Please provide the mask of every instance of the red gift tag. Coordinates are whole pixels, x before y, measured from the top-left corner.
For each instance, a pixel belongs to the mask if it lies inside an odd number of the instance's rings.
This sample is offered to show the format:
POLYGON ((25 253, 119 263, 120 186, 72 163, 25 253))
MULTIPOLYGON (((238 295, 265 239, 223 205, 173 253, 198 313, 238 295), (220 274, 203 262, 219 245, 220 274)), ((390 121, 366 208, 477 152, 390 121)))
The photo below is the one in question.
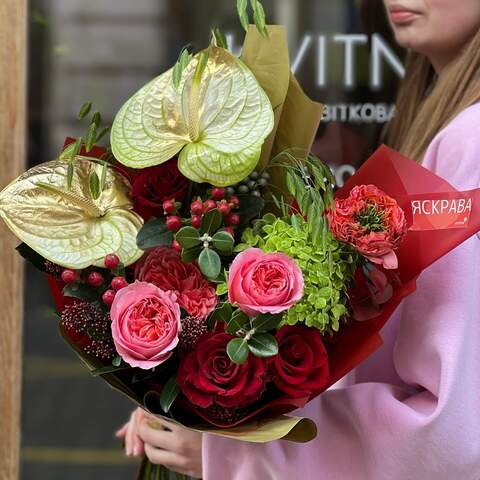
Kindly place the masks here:
POLYGON ((415 231, 438 230, 456 228, 467 228, 475 199, 474 192, 450 192, 448 193, 439 193, 416 195, 410 196, 410 201, 412 217, 412 223, 410 230, 415 231))

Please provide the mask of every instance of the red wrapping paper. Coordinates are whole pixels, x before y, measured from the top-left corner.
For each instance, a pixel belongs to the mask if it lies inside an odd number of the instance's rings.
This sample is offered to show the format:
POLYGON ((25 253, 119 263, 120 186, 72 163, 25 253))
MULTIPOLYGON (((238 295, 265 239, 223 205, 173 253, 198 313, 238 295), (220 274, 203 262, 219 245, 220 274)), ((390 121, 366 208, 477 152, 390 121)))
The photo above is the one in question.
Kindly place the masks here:
MULTIPOLYGON (((404 210, 409 224, 409 231, 397 251, 399 267, 396 273, 400 282, 394 286, 393 295, 383 306, 377 317, 364 322, 352 322, 341 329, 332 342, 327 343, 330 367, 330 377, 328 385, 308 398, 294 399, 283 396, 264 404, 234 424, 224 425, 211 421, 186 402, 178 400, 182 409, 189 410, 216 427, 233 427, 258 417, 270 417, 288 413, 300 407, 320 394, 357 366, 382 345, 380 331, 403 299, 415 290, 417 278, 423 270, 480 230, 480 189, 467 192, 459 192, 446 181, 420 165, 385 146, 381 146, 364 164, 358 171, 335 195, 339 198, 346 198, 354 185, 373 184, 395 199, 404 210)), ((57 307, 60 311, 71 301, 62 296, 61 283, 49 278, 49 284, 57 307)), ((100 156, 105 152, 102 148, 88 155, 100 156)), ((104 379, 111 384, 109 377, 104 379)))

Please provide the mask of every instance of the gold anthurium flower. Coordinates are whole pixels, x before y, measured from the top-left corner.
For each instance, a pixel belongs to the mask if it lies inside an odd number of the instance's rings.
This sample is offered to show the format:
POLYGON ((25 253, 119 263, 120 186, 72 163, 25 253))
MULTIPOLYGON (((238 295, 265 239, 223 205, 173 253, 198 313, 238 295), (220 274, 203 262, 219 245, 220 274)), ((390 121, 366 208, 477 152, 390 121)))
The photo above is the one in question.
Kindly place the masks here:
POLYGON ((179 153, 178 166, 183 175, 197 183, 207 182, 217 186, 227 186, 244 179, 257 165, 264 141, 273 129, 274 123, 273 111, 269 99, 251 71, 237 58, 225 49, 213 45, 195 56, 184 70, 178 89, 173 84, 173 68, 149 82, 124 104, 114 120, 111 133, 112 151, 118 161, 130 167, 141 168, 161 164, 179 153))
POLYGON ((67 268, 82 269, 92 265, 102 267, 105 255, 115 252, 126 266, 136 261, 144 253, 136 246, 136 236, 143 224, 141 217, 133 211, 133 204, 129 196, 131 186, 124 177, 110 168, 106 169, 104 188, 93 195, 91 189, 91 178, 94 171, 100 179, 103 166, 83 157, 76 157, 74 162, 70 188, 67 188, 69 160, 55 160, 35 166, 10 183, 0 194, 0 215, 11 230, 17 237, 46 259, 67 268))

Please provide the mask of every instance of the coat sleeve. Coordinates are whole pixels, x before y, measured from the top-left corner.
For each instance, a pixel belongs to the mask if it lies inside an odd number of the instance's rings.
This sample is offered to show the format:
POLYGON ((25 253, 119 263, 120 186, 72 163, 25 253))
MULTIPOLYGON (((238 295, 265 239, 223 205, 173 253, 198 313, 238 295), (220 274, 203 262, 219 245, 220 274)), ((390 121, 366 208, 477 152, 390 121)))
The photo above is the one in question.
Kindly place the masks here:
MULTIPOLYGON (((423 272, 418 282, 418 290, 405 300, 398 312, 398 330, 391 355, 396 377, 391 382, 369 381, 327 391, 298 413, 313 418, 319 431, 316 439, 304 445, 281 441, 258 445, 204 434, 203 461, 204 480, 288 480, 294 478, 328 480, 480 480, 480 240, 474 236, 423 272)), ((471 122, 458 122, 453 128, 443 131, 429 148, 427 166, 462 190, 480 187, 480 107, 473 128, 471 122)))

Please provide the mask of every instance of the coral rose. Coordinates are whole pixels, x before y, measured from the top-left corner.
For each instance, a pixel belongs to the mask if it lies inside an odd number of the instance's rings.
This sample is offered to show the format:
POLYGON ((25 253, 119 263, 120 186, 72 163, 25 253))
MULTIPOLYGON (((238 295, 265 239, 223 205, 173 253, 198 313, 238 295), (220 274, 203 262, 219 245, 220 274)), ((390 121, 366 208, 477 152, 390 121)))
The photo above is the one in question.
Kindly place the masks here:
POLYGON ((209 408, 213 403, 227 408, 234 407, 246 406, 252 403, 260 397, 265 388, 266 366, 266 361, 251 354, 243 365, 233 363, 227 355, 226 348, 229 341, 234 337, 225 333, 209 333, 198 343, 194 351, 185 357, 180 365, 177 375, 177 382, 183 393, 191 403, 203 408, 209 408))
POLYGON ((203 320, 214 310, 217 303, 216 291, 205 278, 197 266, 192 263, 184 263, 181 259, 180 254, 171 247, 162 246, 149 250, 137 264, 136 271, 136 278, 141 281, 152 283, 163 290, 173 292, 177 295, 179 304, 189 315, 203 320))
POLYGON ((274 381, 278 388, 292 398, 302 398, 321 391, 328 384, 329 377, 328 356, 319 330, 300 325, 282 327, 276 334, 279 352, 270 362, 270 368, 274 381))
POLYGON ((228 294, 229 302, 238 306, 245 313, 250 316, 255 316, 260 313, 279 313, 288 309, 302 298, 304 286, 304 280, 301 270, 292 258, 282 253, 265 253, 257 248, 249 248, 238 255, 231 264, 228 281, 228 294))
POLYGON ((112 335, 116 350, 125 362, 134 367, 145 369, 150 369, 166 361, 171 355, 178 342, 178 335, 181 329, 180 308, 173 293, 164 291, 151 284, 137 281, 118 291, 111 307, 112 335))
POLYGON ((395 269, 399 266, 395 251, 407 232, 407 224, 404 212, 394 199, 373 185, 361 185, 353 188, 348 198, 335 200, 335 210, 328 213, 328 218, 331 232, 340 241, 349 243, 372 262, 383 265, 386 269, 395 269))

